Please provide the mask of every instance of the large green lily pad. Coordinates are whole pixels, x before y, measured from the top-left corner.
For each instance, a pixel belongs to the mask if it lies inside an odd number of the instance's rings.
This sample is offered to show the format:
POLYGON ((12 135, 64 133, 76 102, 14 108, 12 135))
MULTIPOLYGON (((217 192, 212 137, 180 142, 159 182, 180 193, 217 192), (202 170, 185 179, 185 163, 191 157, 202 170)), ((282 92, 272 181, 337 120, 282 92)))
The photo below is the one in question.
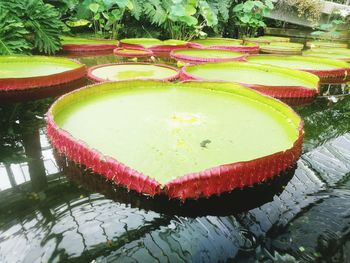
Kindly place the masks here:
POLYGON ((306 56, 322 57, 336 59, 348 61, 350 61, 350 49, 342 48, 314 48, 303 52, 303 55, 306 56))
POLYGON ((294 69, 306 71, 317 75, 322 83, 343 83, 349 81, 348 73, 350 70, 350 66, 347 62, 334 59, 325 58, 321 58, 302 56, 283 56, 261 55, 256 56, 252 56, 245 58, 250 62, 289 68, 294 69))
POLYGON ((88 75, 91 79, 99 81, 115 81, 135 79, 148 79, 169 80, 176 79, 178 75, 178 71, 174 68, 163 65, 150 64, 144 63, 122 63, 118 64, 113 64, 99 65, 89 69, 88 75))
POLYGON ((188 43, 184 41, 171 39, 162 41, 162 40, 157 39, 153 38, 130 38, 128 39, 124 39, 120 40, 120 42, 123 46, 123 44, 136 45, 142 46, 146 48, 149 48, 153 46, 166 45, 176 46, 179 45, 184 45, 188 43))
POLYGON ((273 43, 260 45, 260 50, 265 53, 282 54, 301 54, 302 48, 303 50, 304 45, 299 43, 283 42, 271 42, 273 43))
POLYGON ((300 56, 281 56, 261 55, 256 56, 250 56, 246 58, 249 62, 283 67, 287 67, 292 69, 305 70, 332 70, 336 69, 349 68, 350 66, 348 63, 342 61, 331 59, 323 58, 319 58, 300 56))
POLYGON ((76 62, 66 58, 53 57, 37 56, 0 56, 0 79, 18 78, 24 78, 39 77, 62 73, 70 70, 77 69, 82 67, 82 65, 76 62))
POLYGON ((118 41, 117 40, 105 39, 90 39, 86 38, 68 37, 61 37, 62 43, 64 45, 72 45, 70 44, 79 45, 89 45, 108 44, 112 44, 117 45, 118 43, 118 41))
POLYGON ((195 78, 206 80, 217 80, 237 82, 244 84, 286 87, 291 86, 299 86, 306 87, 310 89, 317 89, 318 83, 318 78, 310 73, 293 70, 290 69, 272 66, 252 63, 236 62, 221 62, 219 63, 211 63, 189 66, 184 69, 185 73, 189 74, 195 78))
POLYGON ((238 39, 222 38, 208 38, 204 39, 199 39, 191 40, 192 43, 196 43, 201 45, 205 47, 216 46, 234 46, 241 45, 243 44, 243 40, 238 39))
POLYGON ((262 43, 282 42, 289 42, 290 40, 290 39, 286 37, 268 36, 259 36, 261 37, 249 38, 245 38, 244 41, 247 42, 262 43))
POLYGON ((198 49, 192 48, 194 49, 181 49, 172 51, 171 56, 173 58, 180 61, 203 62, 208 61, 233 60, 237 60, 245 58, 245 54, 243 53, 226 50, 204 49, 198 49))
MULTIPOLYGON (((78 160, 81 148, 71 148, 70 143, 78 141, 86 145, 88 151, 96 151, 100 154, 93 162, 110 157, 140 173, 152 178, 163 187, 172 181, 178 179, 187 174, 200 172, 213 167, 240 162, 248 162, 293 148, 300 135, 301 120, 293 110, 278 101, 241 86, 230 83, 211 83, 199 82, 171 84, 166 82, 148 81, 123 81, 98 84, 72 93, 61 98, 54 104, 49 113, 49 132, 54 144, 60 150, 78 160), (63 136, 63 140, 58 139, 61 132, 63 136), (52 129, 58 129, 56 134, 52 129)), ((106 176, 113 178, 108 169, 106 176)), ((250 179, 242 177, 242 182, 250 179)), ((130 177, 130 181, 139 179, 130 177)), ((199 189, 195 196, 204 189, 199 189)), ((226 184, 226 180, 218 183, 226 184)), ((186 189, 186 181, 182 186, 186 189)), ((270 174, 271 169, 266 168, 270 174)))
POLYGON ((310 41, 306 42, 306 46, 310 48, 347 48, 347 44, 345 43, 336 42, 328 41, 324 41, 318 40, 320 41, 310 41))

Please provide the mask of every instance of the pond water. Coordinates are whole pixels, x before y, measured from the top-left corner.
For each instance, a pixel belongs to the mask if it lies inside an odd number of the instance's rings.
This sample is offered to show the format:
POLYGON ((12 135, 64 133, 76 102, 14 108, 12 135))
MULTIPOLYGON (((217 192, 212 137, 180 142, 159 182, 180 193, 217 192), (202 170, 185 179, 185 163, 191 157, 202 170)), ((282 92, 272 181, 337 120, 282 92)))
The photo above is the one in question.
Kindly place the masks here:
MULTIPOLYGON (((4 105, 0 107, 0 262, 197 262, 350 262, 350 105, 349 86, 322 86, 322 94, 312 105, 296 108, 305 121, 306 134, 302 156, 295 166, 276 179, 260 186, 198 202, 176 203, 159 198, 153 200, 110 184, 100 177, 73 164, 55 153, 52 149, 45 134, 45 114, 54 98, 4 105)), ((93 65, 118 61, 114 56, 79 57, 84 64, 93 65)))

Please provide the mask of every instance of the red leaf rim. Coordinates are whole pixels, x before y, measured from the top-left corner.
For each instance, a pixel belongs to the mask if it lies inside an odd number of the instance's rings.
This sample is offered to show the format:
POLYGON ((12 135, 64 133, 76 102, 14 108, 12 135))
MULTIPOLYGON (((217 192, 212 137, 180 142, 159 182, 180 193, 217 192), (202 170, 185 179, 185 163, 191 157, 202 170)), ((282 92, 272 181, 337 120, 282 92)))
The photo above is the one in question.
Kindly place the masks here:
MULTIPOLYGON (((181 61, 187 63, 193 64, 197 64, 209 62, 218 62, 237 61, 244 61, 244 60, 247 55, 242 53, 242 56, 237 57, 233 58, 204 58, 189 56, 191 55, 176 54, 176 51, 188 50, 192 50, 190 49, 177 49, 179 50, 174 50, 170 52, 170 57, 178 61, 181 61)), ((216 49, 198 48, 194 48, 197 50, 214 50, 216 49)), ((221 51, 228 51, 230 50, 226 50, 218 49, 221 51)))
POLYGON ((154 55, 152 51, 151 50, 143 49, 127 49, 130 50, 136 50, 140 51, 140 50, 144 52, 145 53, 135 52, 134 53, 132 52, 124 53, 121 51, 126 49, 124 48, 117 48, 113 50, 113 52, 116 56, 127 57, 149 57, 154 55))
POLYGON ((31 77, 19 78, 6 78, 0 79, 0 91, 24 90, 30 89, 41 88, 62 84, 70 82, 81 78, 86 75, 87 69, 85 65, 76 60, 72 59, 67 59, 74 62, 80 65, 78 68, 69 70, 59 73, 52 74, 44 76, 31 77))
POLYGON ((174 67, 168 65, 162 64, 157 64, 142 62, 122 62, 118 63, 115 63, 103 64, 90 67, 87 71, 87 77, 91 80, 95 82, 108 82, 108 80, 101 78, 98 77, 93 74, 93 71, 96 69, 109 66, 118 65, 148 65, 161 67, 170 69, 175 71, 175 74, 171 76, 163 78, 137 78, 137 80, 143 79, 146 80, 155 80, 168 81, 172 81, 177 79, 180 77, 180 73, 178 69, 174 67))
MULTIPOLYGON (((237 83, 243 86, 256 90, 263 94, 285 101, 289 99, 304 99, 309 98, 313 100, 319 92, 320 83, 319 82, 316 89, 312 89, 301 86, 272 86, 255 84, 237 83)), ((180 71, 180 79, 183 81, 195 80, 196 81, 208 81, 208 80, 198 77, 186 72, 186 69, 191 65, 185 65, 180 71)), ((221 80, 215 80, 220 81, 221 80)), ((221 81, 224 82, 226 81, 221 81)))
POLYGON ((234 189, 252 185, 261 182, 277 175, 291 166, 298 160, 301 154, 302 143, 304 136, 304 124, 301 118, 290 108, 286 105, 300 120, 298 128, 298 137, 291 148, 266 156, 248 161, 222 165, 215 167, 196 173, 187 174, 167 183, 163 186, 155 180, 127 166, 113 158, 106 156, 94 149, 90 149, 83 141, 76 139, 64 130, 59 128, 54 121, 52 111, 57 102, 72 94, 101 84, 94 84, 71 92, 60 97, 50 108, 47 114, 47 134, 53 146, 57 149, 59 153, 63 154, 76 163, 84 165, 92 170, 93 172, 98 173, 117 184, 125 186, 129 189, 152 196, 163 193, 169 197, 184 200, 189 198, 196 199, 230 191, 234 189))

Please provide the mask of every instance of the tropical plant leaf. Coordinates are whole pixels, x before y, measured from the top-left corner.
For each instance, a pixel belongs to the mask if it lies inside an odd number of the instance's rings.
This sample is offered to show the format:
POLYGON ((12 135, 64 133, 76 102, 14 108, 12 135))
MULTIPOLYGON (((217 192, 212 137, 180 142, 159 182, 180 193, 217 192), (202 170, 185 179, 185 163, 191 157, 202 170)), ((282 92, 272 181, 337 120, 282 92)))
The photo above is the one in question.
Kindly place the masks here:
POLYGON ((131 2, 133 6, 134 7, 130 10, 130 14, 138 20, 139 20, 143 11, 141 1, 137 0, 131 0, 131 2))
POLYGON ((25 9, 26 10, 24 18, 23 18, 25 26, 33 35, 33 39, 34 47, 40 51, 48 54, 52 54, 58 51, 61 46, 60 39, 61 31, 62 33, 63 24, 60 20, 59 14, 51 5, 45 4, 40 0, 28 0, 22 2, 25 9))
POLYGON ((211 27, 217 25, 218 21, 217 12, 217 10, 215 10, 206 2, 208 1, 199 1, 199 5, 200 13, 206 21, 207 25, 211 27))
POLYGON ((159 26, 163 24, 166 20, 168 15, 167 16, 167 12, 162 6, 162 5, 161 1, 157 0, 149 0, 151 1, 146 1, 144 4, 144 12, 152 24, 155 24, 159 26))
POLYGON ((17 53, 27 53, 31 50, 32 46, 25 38, 26 34, 30 33, 24 28, 23 23, 18 19, 12 15, 11 15, 9 11, 5 10, 0 6, 0 55, 9 55, 17 53))

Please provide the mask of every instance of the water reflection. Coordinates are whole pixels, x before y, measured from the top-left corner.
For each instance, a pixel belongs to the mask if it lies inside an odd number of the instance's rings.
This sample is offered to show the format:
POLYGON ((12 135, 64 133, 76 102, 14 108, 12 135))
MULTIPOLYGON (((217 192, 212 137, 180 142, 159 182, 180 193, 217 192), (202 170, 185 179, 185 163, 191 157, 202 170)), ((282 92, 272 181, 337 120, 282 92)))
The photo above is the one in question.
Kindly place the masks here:
MULTIPOLYGON (((305 121, 306 136, 304 152, 290 178, 274 187, 272 191, 256 191, 255 202, 249 203, 252 194, 228 197, 224 206, 218 205, 208 214, 208 210, 201 211, 194 216, 191 205, 186 213, 150 201, 101 181, 100 177, 93 177, 62 161, 64 171, 59 171, 57 160, 46 138, 44 116, 53 99, 49 99, 0 106, 0 262, 109 262, 210 262, 227 261, 242 262, 311 261, 346 262, 349 258, 350 148, 350 96, 344 96, 342 87, 337 86, 325 97, 321 97, 314 104, 297 109, 305 121), (242 204, 241 209, 220 209, 242 204), (329 99, 333 94, 338 100, 329 99)), ((91 64, 115 62, 115 56, 109 57, 83 58, 84 62, 91 64)))
POLYGON ((295 166, 290 168, 286 171, 275 177, 261 184, 258 184, 253 187, 247 187, 217 196, 209 198, 201 198, 197 200, 188 200, 184 202, 177 200, 170 200, 165 196, 157 196, 153 198, 146 197, 134 191, 130 191, 113 183, 109 182, 103 177, 88 170, 68 160, 63 156, 57 155, 57 162, 64 173, 69 179, 78 184, 93 192, 98 192, 115 201, 129 204, 133 207, 140 208, 146 210, 150 210, 169 215, 178 215, 192 217, 207 215, 214 215, 218 216, 231 215, 240 212, 249 210, 262 205, 273 200, 274 196, 279 195, 293 176, 295 171, 295 166))
POLYGON ((88 80, 86 78, 82 78, 71 82, 53 86, 47 87, 28 89, 24 90, 8 91, 1 91, 0 101, 0 105, 17 103, 18 102, 22 102, 39 100, 51 97, 55 97, 59 96, 76 89, 84 86, 88 84, 88 80))

